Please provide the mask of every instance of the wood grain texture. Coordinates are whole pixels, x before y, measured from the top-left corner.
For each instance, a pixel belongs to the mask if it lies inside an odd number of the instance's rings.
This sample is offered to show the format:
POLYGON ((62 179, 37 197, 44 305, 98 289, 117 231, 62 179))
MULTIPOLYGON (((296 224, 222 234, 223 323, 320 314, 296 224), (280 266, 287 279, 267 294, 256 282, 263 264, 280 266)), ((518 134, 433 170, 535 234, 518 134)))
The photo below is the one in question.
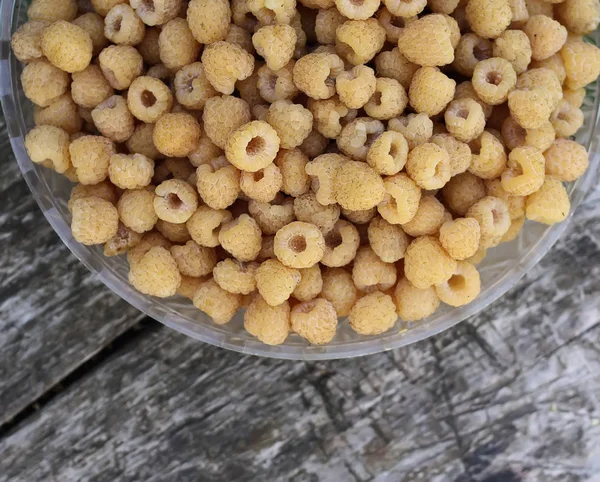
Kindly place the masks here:
POLYGON ((138 311, 114 295, 89 273, 86 269, 65 247, 43 216, 21 176, 8 141, 4 117, 0 114, 0 205, 0 321, 0 426, 109 343, 113 339, 138 321, 142 316, 138 311))
POLYGON ((314 363, 288 362, 244 356, 202 344, 164 328, 150 330, 136 346, 123 346, 81 381, 64 392, 0 443, 0 482, 71 481, 88 482, 119 481, 292 481, 296 482, 399 481, 563 482, 596 481, 600 466, 600 207, 594 203, 580 209, 569 232, 543 261, 511 291, 482 314, 434 338, 406 348, 364 358, 314 363))

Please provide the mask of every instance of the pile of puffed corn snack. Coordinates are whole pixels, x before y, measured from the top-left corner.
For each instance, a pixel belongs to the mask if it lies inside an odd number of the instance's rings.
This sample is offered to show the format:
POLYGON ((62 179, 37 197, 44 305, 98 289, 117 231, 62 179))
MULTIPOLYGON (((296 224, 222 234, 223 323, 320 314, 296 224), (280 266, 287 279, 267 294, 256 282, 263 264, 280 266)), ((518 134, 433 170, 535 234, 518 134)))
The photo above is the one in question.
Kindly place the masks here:
POLYGON ((393 328, 398 319, 411 323, 429 316, 443 303, 457 307, 473 301, 481 290, 477 267, 488 249, 516 238, 526 219, 551 224, 564 220, 571 208, 564 184, 580 177, 589 165, 587 149, 570 139, 582 125, 585 87, 600 75, 600 49, 582 37, 595 30, 600 20, 599 0, 266 0, 32 0, 27 21, 12 37, 13 54, 24 63, 21 80, 25 96, 35 104, 35 125, 24 141, 31 160, 67 176, 75 184, 69 201, 74 239, 86 245, 103 244, 106 257, 127 253, 130 283, 142 293, 158 297, 185 296, 218 324, 226 324, 243 307, 245 329, 264 343, 277 345, 294 332, 313 344, 325 344, 335 338, 339 317, 348 317, 350 327, 361 335, 377 335, 393 328))

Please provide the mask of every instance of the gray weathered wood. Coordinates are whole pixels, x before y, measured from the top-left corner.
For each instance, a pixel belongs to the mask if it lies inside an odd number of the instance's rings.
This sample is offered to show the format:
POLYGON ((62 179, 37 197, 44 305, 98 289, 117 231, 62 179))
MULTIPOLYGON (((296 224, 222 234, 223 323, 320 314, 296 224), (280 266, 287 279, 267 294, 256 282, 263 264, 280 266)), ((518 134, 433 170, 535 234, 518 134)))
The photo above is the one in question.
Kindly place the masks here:
POLYGON ((165 328, 149 330, 137 346, 123 346, 78 384, 69 388, 0 443, 0 482, 68 481, 304 481, 519 481, 593 481, 600 471, 600 207, 592 204, 579 211, 569 233, 525 279, 484 313, 434 338, 400 350, 358 359, 318 363, 287 362, 243 356, 202 344, 165 328))
POLYGON ((31 403, 121 333, 139 320, 142 315, 103 286, 65 247, 42 215, 20 174, 7 138, 4 117, 0 115, 0 213, 0 425, 31 403))

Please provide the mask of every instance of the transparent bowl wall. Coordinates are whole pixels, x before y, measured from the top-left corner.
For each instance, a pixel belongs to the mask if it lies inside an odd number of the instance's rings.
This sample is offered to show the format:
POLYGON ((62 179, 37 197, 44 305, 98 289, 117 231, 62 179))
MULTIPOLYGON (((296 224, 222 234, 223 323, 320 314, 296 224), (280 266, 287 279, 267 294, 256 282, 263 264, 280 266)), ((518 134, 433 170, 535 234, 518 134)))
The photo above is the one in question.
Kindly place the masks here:
MULTIPOLYGON (((88 247, 78 244, 70 233, 70 216, 67 205, 72 184, 63 177, 31 162, 24 148, 24 136, 33 125, 31 104, 24 96, 18 79, 22 68, 10 52, 11 33, 25 21, 28 1, 2 0, 0 15, 2 40, 0 62, 0 80, 3 108, 13 149, 23 175, 45 216, 66 245, 102 282, 121 297, 151 317, 180 332, 207 343, 244 353, 278 358, 312 360, 351 357, 375 353, 410 344, 438 333, 481 311, 511 288, 550 248, 565 229, 568 221, 551 227, 536 223, 527 222, 519 239, 488 251, 488 257, 479 265, 482 281, 481 295, 469 305, 459 308, 442 307, 432 317, 417 323, 406 323, 399 320, 393 329, 381 335, 366 337, 355 334, 348 325, 347 320, 341 320, 336 338, 329 345, 321 347, 311 346, 296 335, 291 335, 284 345, 273 347, 264 345, 244 331, 241 312, 226 326, 218 326, 183 298, 158 299, 139 294, 127 282, 127 262, 122 258, 104 258, 101 247, 88 247)), ((585 104, 586 123, 576 138, 590 149, 590 168, 582 178, 568 186, 573 211, 582 200, 588 187, 593 183, 599 161, 598 132, 598 87, 594 86, 589 92, 585 104)))

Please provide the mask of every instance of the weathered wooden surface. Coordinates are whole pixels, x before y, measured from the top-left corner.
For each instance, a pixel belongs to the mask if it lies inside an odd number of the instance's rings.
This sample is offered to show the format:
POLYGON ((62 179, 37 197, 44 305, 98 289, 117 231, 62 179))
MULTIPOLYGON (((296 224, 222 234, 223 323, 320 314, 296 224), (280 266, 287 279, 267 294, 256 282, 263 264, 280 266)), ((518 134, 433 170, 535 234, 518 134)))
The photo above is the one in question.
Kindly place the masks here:
POLYGON ((42 215, 20 174, 7 138, 4 117, 0 115, 0 270, 0 426, 34 401, 82 363, 141 318, 141 314, 109 291, 68 251, 42 215))
POLYGON ((328 481, 418 481, 553 482, 598 481, 600 463, 600 208, 594 202, 579 210, 569 233, 525 279, 484 313, 443 334, 410 347, 360 359, 317 363, 287 362, 243 356, 205 345, 157 325, 150 325, 133 344, 122 346, 35 414, 16 426, 0 443, 0 482, 68 481, 328 481))

